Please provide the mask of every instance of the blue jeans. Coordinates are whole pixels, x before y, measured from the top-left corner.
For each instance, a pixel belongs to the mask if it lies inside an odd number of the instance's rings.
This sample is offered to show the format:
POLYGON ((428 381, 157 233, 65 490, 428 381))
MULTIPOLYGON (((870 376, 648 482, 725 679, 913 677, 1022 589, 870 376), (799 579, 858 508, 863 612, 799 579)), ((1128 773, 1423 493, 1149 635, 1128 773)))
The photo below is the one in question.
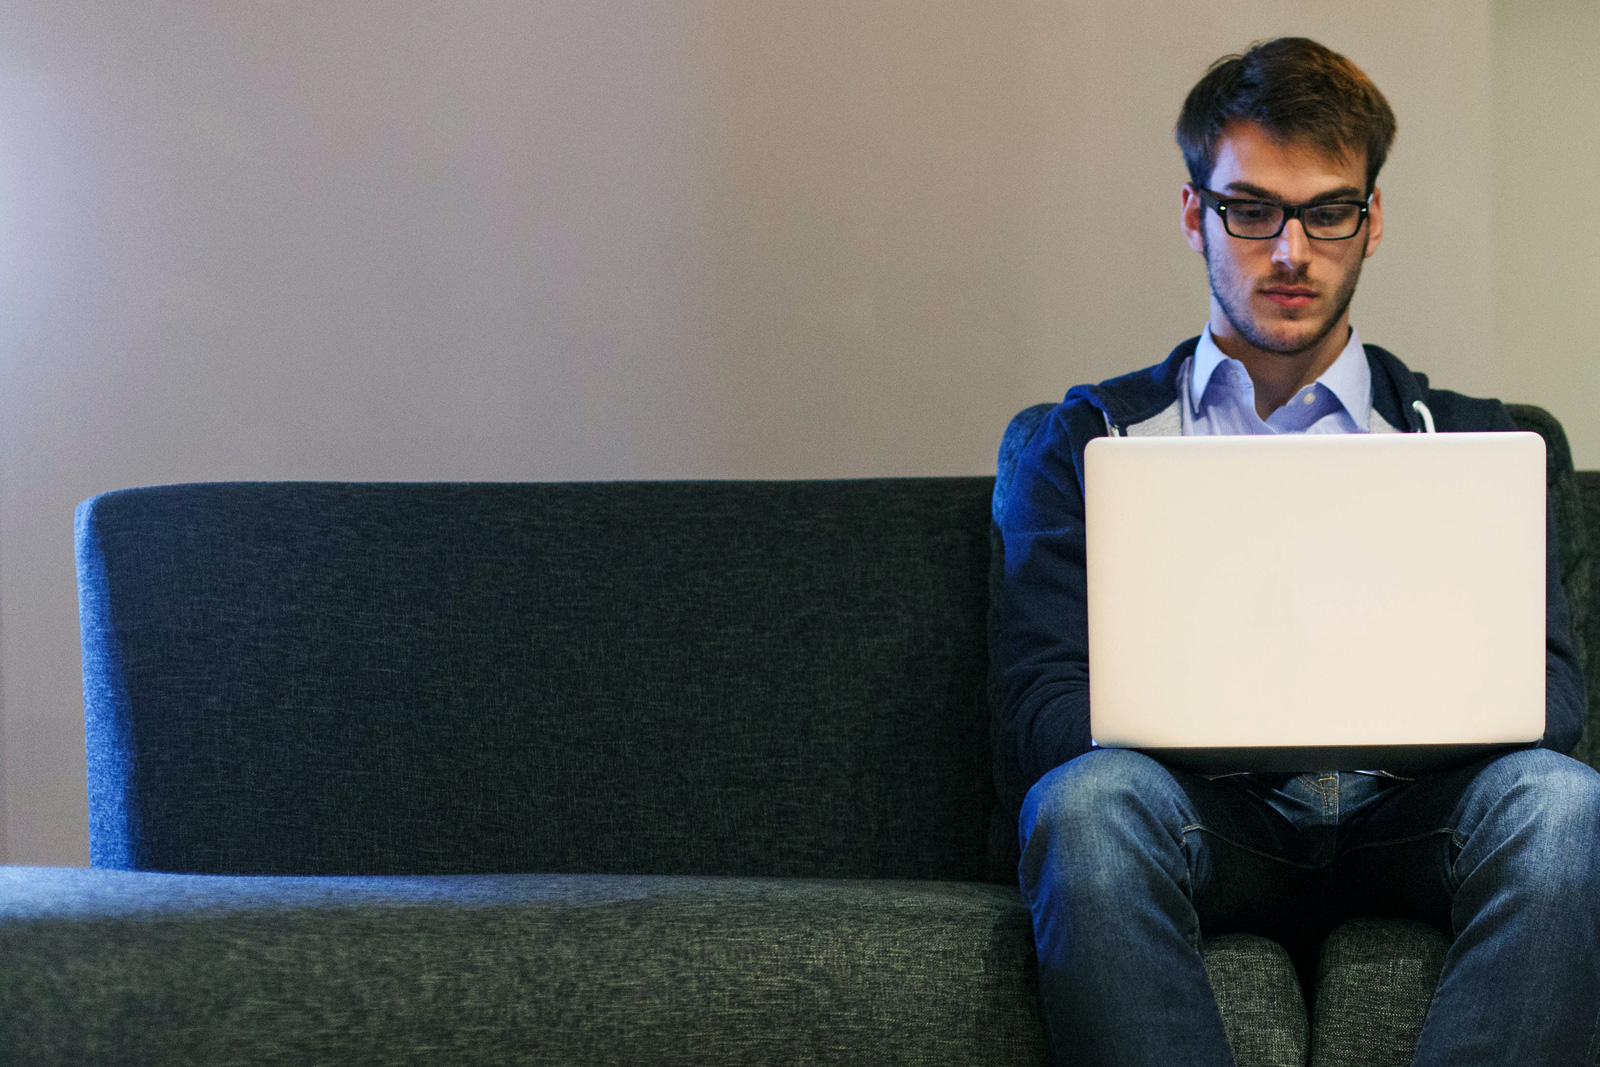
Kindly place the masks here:
POLYGON ((1030 790, 1022 809, 1020 882, 1033 916, 1045 1023, 1061 1061, 1094 1065, 1231 1065, 1232 1058, 1201 956, 1201 934, 1247 931, 1277 939, 1301 962, 1334 925, 1355 915, 1388 915, 1426 921, 1452 933, 1453 941, 1421 1035, 1414 1064, 1594 1066, 1600 1039, 1600 773, 1549 750, 1524 750, 1411 781, 1357 774, 1204 776, 1173 770, 1135 751, 1093 751, 1051 771, 1030 790))

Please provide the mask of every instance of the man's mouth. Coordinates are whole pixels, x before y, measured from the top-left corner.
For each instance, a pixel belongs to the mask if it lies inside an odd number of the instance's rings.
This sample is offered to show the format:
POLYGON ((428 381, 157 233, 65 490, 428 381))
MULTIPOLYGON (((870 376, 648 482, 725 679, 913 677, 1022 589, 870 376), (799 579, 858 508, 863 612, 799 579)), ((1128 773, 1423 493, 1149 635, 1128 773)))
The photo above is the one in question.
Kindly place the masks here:
POLYGON ((1261 291, 1267 298, 1277 305, 1284 308, 1299 308, 1307 306, 1317 297, 1317 291, 1313 288, 1301 286, 1275 285, 1264 287, 1261 291))

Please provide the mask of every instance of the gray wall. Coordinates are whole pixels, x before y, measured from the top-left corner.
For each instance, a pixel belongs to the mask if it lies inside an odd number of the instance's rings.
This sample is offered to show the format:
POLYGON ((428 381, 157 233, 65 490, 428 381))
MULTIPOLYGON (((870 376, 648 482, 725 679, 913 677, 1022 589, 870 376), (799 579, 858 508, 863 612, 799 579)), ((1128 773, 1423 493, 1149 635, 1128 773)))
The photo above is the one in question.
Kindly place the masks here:
POLYGON ((1565 420, 1579 468, 1600 468, 1600 202, 1594 193, 1600 170, 1600 0, 1499 0, 1493 6, 1494 194, 1492 204, 1495 238, 1494 283, 1500 357, 1510 373, 1506 392, 1538 399, 1565 420))
MULTIPOLYGON (((591 0, 423 2, 5 0, 0 7, 0 667, 5 859, 15 863, 85 863, 82 726, 71 537, 72 506, 93 492, 130 485, 204 479, 522 479, 976 474, 988 470, 1003 421, 1018 407, 1158 358, 1205 319, 1204 275, 1177 230, 1181 166, 1169 130, 1183 93, 1213 57, 1260 37, 1305 32, 1351 54, 1391 96, 1402 128, 1384 184, 1388 231, 1355 305, 1361 332, 1458 388, 1544 402, 1569 422, 1582 460, 1600 467, 1600 412, 1592 401, 1595 243, 1576 243, 1553 268, 1533 231, 1497 229, 1530 176, 1595 174, 1594 150, 1529 129, 1523 115, 1572 79, 1594 87, 1563 27, 1594 4, 1540 3, 1541 22, 1480 2, 1247 0, 1204 12, 1179 2, 843 0, 591 0), (1521 258, 1556 274, 1556 288, 1533 280, 1521 258), (1549 47, 1569 48, 1567 67, 1550 69, 1549 47)), ((1591 216, 1545 223, 1571 234, 1591 216)))

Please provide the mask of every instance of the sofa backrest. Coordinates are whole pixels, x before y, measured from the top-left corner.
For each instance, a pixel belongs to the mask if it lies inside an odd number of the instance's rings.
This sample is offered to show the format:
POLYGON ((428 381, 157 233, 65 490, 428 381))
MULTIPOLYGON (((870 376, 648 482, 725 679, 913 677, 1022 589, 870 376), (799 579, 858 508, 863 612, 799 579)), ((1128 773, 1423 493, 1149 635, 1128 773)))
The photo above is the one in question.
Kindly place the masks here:
POLYGON ((993 798, 985 701, 989 478, 854 481, 543 484, 224 483, 137 489, 96 496, 78 508, 77 540, 87 722, 92 863, 100 867, 218 873, 444 873, 538 871, 982 879, 993 798))

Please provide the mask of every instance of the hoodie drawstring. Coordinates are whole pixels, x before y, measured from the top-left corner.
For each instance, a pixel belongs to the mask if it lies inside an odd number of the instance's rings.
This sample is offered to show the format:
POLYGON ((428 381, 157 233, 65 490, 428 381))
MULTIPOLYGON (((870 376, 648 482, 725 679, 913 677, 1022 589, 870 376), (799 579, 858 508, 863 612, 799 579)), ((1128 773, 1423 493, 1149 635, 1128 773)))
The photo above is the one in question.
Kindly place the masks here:
POLYGON ((1423 425, 1423 432, 1430 434, 1436 433, 1433 417, 1430 410, 1421 399, 1412 402, 1412 407, 1421 418, 1423 425))

